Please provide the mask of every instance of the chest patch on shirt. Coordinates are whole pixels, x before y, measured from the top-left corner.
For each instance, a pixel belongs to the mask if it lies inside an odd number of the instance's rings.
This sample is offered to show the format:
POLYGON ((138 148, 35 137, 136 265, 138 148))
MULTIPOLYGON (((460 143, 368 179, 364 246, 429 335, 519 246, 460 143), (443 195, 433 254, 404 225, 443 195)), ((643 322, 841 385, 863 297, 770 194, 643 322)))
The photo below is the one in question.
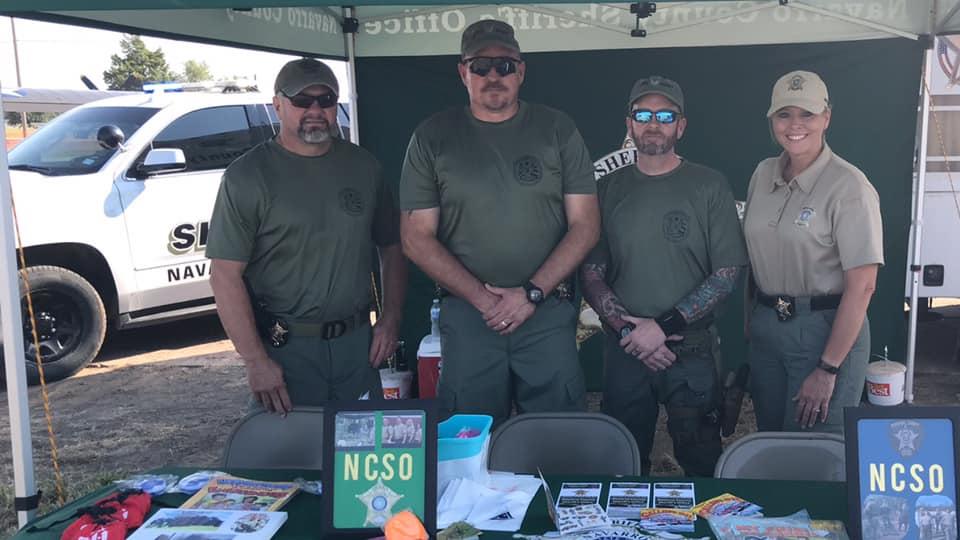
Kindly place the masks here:
POLYGON ((348 214, 352 216, 358 216, 362 214, 364 207, 364 205, 361 193, 357 190, 353 188, 344 188, 339 192, 338 196, 341 209, 348 214))
POLYGON ((667 213, 663 219, 663 234, 665 239, 675 243, 680 242, 687 238, 689 231, 689 224, 690 218, 684 211, 675 210, 667 213))
POLYGON ((811 219, 816 216, 816 212, 813 208, 807 207, 802 207, 800 211, 796 220, 794 221, 795 225, 802 227, 809 227, 811 219))
POLYGON ((517 159, 514 164, 514 172, 515 178, 520 184, 527 185, 532 185, 538 183, 541 179, 543 175, 543 169, 539 159, 533 156, 526 155, 517 159))

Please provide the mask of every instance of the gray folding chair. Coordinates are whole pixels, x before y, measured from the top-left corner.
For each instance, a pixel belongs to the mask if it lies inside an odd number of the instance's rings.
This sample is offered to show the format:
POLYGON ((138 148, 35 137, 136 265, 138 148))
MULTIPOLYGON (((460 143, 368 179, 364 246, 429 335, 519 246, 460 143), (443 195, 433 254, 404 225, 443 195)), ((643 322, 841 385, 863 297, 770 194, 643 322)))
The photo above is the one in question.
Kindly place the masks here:
POLYGON ((641 462, 636 442, 629 430, 616 419, 600 413, 527 413, 510 418, 492 434, 489 446, 488 469, 536 475, 538 468, 545 474, 636 475, 641 475, 641 462))
POLYGON ((718 478, 841 481, 845 481, 845 449, 843 437, 839 435, 813 432, 758 432, 746 436, 734 442, 726 448, 717 463, 714 476, 718 478))
POLYGON ((223 455, 222 466, 229 468, 303 469, 322 470, 324 413, 322 407, 298 407, 289 412, 285 417, 263 411, 252 412, 237 423, 228 438, 223 455))

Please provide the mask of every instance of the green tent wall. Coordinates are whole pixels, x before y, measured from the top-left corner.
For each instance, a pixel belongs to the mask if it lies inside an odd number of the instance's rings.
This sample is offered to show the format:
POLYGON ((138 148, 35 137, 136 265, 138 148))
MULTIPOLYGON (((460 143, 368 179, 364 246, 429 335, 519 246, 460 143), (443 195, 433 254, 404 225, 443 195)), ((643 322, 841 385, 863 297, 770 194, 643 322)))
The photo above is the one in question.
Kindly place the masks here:
MULTIPOLYGON (((738 200, 743 200, 752 170, 761 159, 779 153, 770 137, 765 116, 774 80, 793 68, 817 71, 826 81, 835 107, 827 139, 834 151, 863 170, 878 190, 883 214, 886 266, 880 270, 877 292, 869 309, 874 353, 888 346, 892 359, 905 358, 904 276, 910 215, 912 169, 923 44, 904 39, 798 45, 748 46, 539 53, 526 55, 529 70, 520 97, 564 110, 575 119, 595 159, 619 147, 625 132, 623 115, 627 93, 636 78, 657 73, 676 79, 685 90, 689 125, 678 151, 687 158, 716 168, 726 174, 738 200)), ((407 143, 418 122, 448 106, 463 106, 468 98, 455 70, 455 56, 358 58, 359 115, 363 144, 380 158, 389 180, 396 184, 407 143)), ((428 313, 435 286, 424 274, 412 271, 402 334, 407 344, 407 360, 414 364, 417 343, 429 329, 428 313)), ((725 364, 732 367, 745 358, 746 345, 742 333, 742 291, 735 292, 723 308, 720 324, 725 364)), ((580 352, 591 389, 598 390, 602 368, 599 339, 593 337, 580 352)))

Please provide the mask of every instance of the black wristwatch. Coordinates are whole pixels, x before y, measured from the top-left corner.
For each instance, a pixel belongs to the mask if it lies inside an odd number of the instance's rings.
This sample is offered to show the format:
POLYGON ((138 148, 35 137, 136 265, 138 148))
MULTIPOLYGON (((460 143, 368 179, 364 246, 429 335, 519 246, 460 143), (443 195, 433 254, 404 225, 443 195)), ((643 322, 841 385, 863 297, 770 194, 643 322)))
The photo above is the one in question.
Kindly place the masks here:
POLYGON ((530 281, 527 281, 523 286, 526 292, 526 296, 528 301, 535 305, 540 304, 544 299, 544 294, 543 290, 538 287, 530 281))
POLYGON ((832 375, 837 375, 840 369, 838 366, 834 366, 828 363, 821 359, 816 367, 832 375))
POLYGON ((636 328, 634 324, 630 323, 625 323, 621 328, 619 334, 622 339, 626 337, 636 328))
POLYGON ((660 327, 665 335, 668 336, 676 334, 686 328, 687 322, 677 308, 672 308, 671 310, 654 319, 655 323, 660 327))

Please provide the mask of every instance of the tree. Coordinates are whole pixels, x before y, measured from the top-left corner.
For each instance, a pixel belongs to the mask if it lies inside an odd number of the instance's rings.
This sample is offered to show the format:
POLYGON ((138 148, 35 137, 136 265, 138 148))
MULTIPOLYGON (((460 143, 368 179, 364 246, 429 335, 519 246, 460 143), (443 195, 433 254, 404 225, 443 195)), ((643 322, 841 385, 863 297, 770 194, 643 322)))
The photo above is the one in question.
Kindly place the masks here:
POLYGON ((208 65, 205 61, 198 62, 194 60, 187 60, 184 65, 183 78, 186 82, 196 82, 212 80, 213 78, 208 65))
POLYGON ((110 90, 142 90, 144 82, 155 82, 168 81, 174 78, 165 59, 163 51, 159 48, 154 51, 149 50, 139 36, 126 35, 120 42, 122 55, 115 54, 111 56, 111 68, 103 73, 104 79, 110 90))
MULTIPOLYGON (((60 113, 27 112, 26 114, 28 127, 31 127, 47 123, 58 115, 60 113)), ((12 126, 21 127, 22 121, 21 113, 17 112, 5 112, 4 117, 5 123, 12 126)))

